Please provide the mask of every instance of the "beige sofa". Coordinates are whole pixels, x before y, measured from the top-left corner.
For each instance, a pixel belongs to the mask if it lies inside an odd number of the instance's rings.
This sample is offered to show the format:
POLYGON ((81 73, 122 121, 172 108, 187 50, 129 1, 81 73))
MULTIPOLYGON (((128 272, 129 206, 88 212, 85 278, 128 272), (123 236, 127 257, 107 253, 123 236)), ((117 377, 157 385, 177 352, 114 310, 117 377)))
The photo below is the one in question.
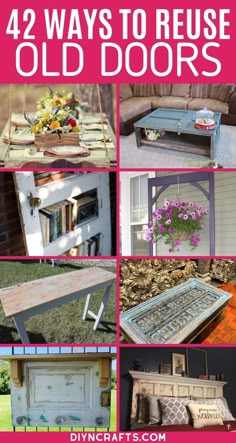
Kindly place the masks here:
POLYGON ((210 110, 216 112, 221 112, 221 123, 231 125, 236 125, 236 85, 232 84, 132 84, 120 85, 120 135, 129 135, 133 130, 133 124, 147 114, 158 108, 167 108, 191 110, 197 111, 206 107, 210 110))

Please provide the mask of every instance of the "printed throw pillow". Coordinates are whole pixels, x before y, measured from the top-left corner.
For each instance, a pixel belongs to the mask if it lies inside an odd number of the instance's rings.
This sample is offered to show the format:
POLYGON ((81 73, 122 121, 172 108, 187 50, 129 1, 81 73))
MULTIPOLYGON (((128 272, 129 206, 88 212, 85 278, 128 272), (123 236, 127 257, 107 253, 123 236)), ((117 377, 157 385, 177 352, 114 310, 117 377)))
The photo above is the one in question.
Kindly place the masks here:
POLYGON ((193 423, 193 427, 196 428, 201 428, 206 426, 217 425, 223 425, 223 422, 222 417, 216 405, 217 404, 208 404, 190 403, 189 402, 188 407, 190 411, 193 423))
POLYGON ((216 404, 217 407, 223 419, 223 421, 228 421, 235 420, 230 411, 227 401, 224 397, 220 398, 204 399, 200 399, 192 397, 194 401, 190 401, 189 403, 191 404, 195 402, 195 403, 202 404, 207 404, 205 403, 212 404, 216 404))
POLYGON ((162 419, 162 425, 171 425, 188 424, 190 423, 190 419, 188 411, 186 407, 190 400, 188 398, 170 397, 162 397, 159 401, 161 407, 162 419))

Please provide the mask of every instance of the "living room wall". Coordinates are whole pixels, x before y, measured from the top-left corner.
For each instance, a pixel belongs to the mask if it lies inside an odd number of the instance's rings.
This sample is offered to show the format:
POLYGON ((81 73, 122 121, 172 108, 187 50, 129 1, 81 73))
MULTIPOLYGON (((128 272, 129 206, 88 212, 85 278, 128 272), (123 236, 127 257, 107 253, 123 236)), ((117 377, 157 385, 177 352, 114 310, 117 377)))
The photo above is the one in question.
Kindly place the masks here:
MULTIPOLYGON (((120 429, 125 430, 129 429, 129 421, 131 404, 132 390, 132 380, 128 371, 134 368, 135 360, 139 361, 140 366, 139 370, 154 371, 159 371, 159 363, 171 363, 172 359, 172 353, 185 354, 186 347, 123 347, 120 351, 120 429)), ((234 394, 236 389, 236 348, 232 347, 198 347, 198 349, 202 349, 207 351, 208 370, 209 374, 223 374, 224 379, 227 383, 224 388, 224 395, 228 402, 229 407, 234 417, 236 416, 236 399, 234 394)), ((202 357, 199 352, 189 352, 189 360, 192 369, 191 376, 196 377, 203 374, 202 369, 203 364, 202 357)))

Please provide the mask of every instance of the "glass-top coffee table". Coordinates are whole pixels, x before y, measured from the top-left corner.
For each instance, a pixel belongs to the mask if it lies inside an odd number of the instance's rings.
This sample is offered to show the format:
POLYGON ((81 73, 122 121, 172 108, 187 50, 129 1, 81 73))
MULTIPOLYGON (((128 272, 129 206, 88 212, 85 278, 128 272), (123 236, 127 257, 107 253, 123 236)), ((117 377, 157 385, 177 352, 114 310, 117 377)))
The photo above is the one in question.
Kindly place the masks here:
POLYGON ((197 129, 194 125, 196 121, 196 112, 194 111, 171 109, 163 108, 159 108, 135 123, 134 126, 137 146, 146 145, 162 148, 207 156, 213 159, 214 149, 217 145, 220 133, 220 127, 221 113, 215 112, 213 117, 216 125, 214 129, 197 129), (147 139, 145 135, 145 129, 158 130, 165 134, 155 140, 147 139))

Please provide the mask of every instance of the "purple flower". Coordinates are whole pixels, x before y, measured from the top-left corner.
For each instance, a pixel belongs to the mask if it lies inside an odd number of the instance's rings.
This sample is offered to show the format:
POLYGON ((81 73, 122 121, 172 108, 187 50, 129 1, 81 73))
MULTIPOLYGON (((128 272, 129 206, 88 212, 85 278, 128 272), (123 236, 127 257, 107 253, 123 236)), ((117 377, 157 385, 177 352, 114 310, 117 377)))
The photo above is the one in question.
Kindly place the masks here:
POLYGON ((168 232, 171 233, 173 232, 173 228, 171 226, 169 229, 168 227, 168 232))
POLYGON ((181 212, 178 216, 178 218, 181 218, 179 219, 183 218, 184 214, 182 213, 181 212))
POLYGON ((171 248, 170 247, 168 251, 169 253, 173 252, 173 249, 171 248))
POLYGON ((178 246, 181 244, 180 240, 175 240, 175 245, 178 246))
POLYGON ((199 210, 202 210, 203 208, 202 204, 201 206, 200 204, 198 207, 199 210))
POLYGON ((162 217, 159 213, 156 217, 156 220, 158 220, 162 219, 162 217))
POLYGON ((180 205, 180 204, 176 199, 174 202, 173 200, 173 204, 175 207, 179 207, 180 205))
POLYGON ((168 212, 170 213, 167 213, 168 218, 172 218, 173 217, 173 213, 172 212, 168 212))
POLYGON ((171 224, 171 220, 169 219, 164 223, 167 224, 171 224))
POLYGON ((164 207, 167 208, 169 207, 170 203, 167 199, 164 201, 164 207))
POLYGON ((186 214, 184 214, 183 217, 184 220, 187 220, 188 219, 188 215, 186 214))
POLYGON ((190 207, 194 208, 195 204, 192 202, 190 202, 189 205, 190 207))
POLYGON ((207 207, 205 210, 206 215, 207 214, 209 214, 209 209, 207 207))
POLYGON ((163 233, 164 231, 164 227, 165 226, 161 225, 159 227, 159 232, 163 233))

